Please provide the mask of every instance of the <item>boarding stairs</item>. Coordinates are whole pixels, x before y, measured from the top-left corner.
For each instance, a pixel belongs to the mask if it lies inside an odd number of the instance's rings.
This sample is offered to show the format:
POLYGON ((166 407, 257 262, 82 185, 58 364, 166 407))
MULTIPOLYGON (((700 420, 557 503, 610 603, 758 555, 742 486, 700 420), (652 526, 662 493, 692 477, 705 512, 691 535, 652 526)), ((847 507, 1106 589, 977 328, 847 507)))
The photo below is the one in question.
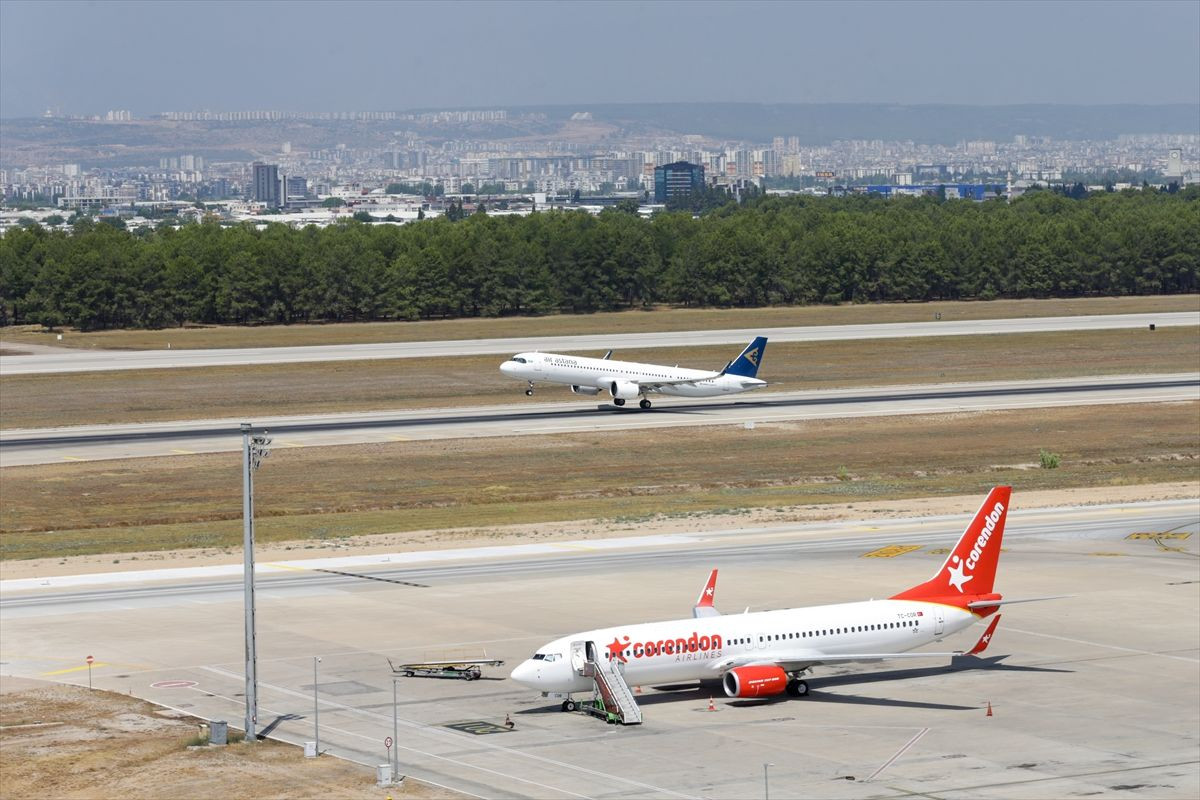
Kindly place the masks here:
POLYGON ((593 678, 595 689, 595 702, 593 709, 602 710, 609 720, 625 725, 641 724, 642 715, 633 694, 620 669, 621 662, 617 659, 603 656, 596 658, 594 654, 590 654, 583 674, 593 678))

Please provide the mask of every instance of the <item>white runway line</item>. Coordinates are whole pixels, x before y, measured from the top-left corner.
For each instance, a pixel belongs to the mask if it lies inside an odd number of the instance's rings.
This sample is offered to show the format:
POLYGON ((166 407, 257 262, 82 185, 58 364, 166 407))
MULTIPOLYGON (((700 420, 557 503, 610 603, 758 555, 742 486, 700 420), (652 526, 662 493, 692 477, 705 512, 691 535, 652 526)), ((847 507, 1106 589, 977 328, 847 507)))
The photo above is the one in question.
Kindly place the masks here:
POLYGON ((902 756, 905 752, 915 745, 920 739, 930 731, 930 728, 923 728, 916 734, 905 744, 889 759, 874 772, 862 782, 869 782, 883 772, 902 756))

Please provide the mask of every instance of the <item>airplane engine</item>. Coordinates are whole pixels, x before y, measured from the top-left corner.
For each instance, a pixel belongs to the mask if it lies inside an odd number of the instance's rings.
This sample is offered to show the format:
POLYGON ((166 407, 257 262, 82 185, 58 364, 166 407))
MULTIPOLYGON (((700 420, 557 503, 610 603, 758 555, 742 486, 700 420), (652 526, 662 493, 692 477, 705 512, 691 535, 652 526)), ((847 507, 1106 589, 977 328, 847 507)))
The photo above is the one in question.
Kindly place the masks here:
POLYGON ((628 400, 637 398, 640 393, 639 387, 637 383, 631 381, 615 380, 610 384, 610 392, 613 398, 617 399, 628 400))
POLYGON ((600 393, 600 389, 596 387, 573 385, 570 387, 573 394, 582 395, 594 396, 600 393))
POLYGON ((723 686, 726 696, 748 698, 774 696, 782 693, 786 690, 789 678, 782 668, 772 665, 737 667, 726 673, 723 679, 723 686))

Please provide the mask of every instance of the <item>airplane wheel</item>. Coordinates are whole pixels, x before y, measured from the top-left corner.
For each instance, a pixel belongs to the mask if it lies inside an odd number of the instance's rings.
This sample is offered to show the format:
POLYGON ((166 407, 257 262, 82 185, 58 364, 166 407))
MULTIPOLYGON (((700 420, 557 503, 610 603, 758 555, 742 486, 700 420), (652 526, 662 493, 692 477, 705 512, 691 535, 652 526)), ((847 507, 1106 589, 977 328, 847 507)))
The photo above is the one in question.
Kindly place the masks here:
POLYGON ((404 673, 406 677, 414 677, 415 673, 413 671, 409 670, 404 673))
POLYGON ((621 398, 614 398, 613 401, 614 405, 619 406, 624 406, 625 400, 621 398))
POLYGON ((534 392, 534 391, 531 387, 530 389, 526 389, 525 392, 526 396, 533 396, 534 392))
POLYGON ((793 680, 788 683, 787 688, 788 694, 794 697, 803 697, 808 695, 809 689, 807 682, 803 680, 793 680))
POLYGON ((643 397, 639 404, 641 409, 645 410, 651 408, 651 401, 643 397))
POLYGON ((567 700, 563 702, 562 707, 563 711, 568 712, 572 712, 576 711, 578 707, 576 702, 572 700, 567 700))

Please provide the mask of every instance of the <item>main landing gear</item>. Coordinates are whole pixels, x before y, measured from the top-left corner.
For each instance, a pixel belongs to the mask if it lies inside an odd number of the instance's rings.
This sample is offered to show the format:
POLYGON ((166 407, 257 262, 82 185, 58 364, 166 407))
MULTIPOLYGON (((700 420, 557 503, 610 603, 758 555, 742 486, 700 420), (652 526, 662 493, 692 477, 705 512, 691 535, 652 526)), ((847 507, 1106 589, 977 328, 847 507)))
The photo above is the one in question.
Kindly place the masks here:
POLYGON ((626 401, 622 398, 613 398, 613 404, 619 407, 624 405, 626 401))
POLYGON ((786 686, 786 691, 789 696, 796 697, 803 697, 809 695, 809 687, 806 681, 802 679, 791 679, 786 686))
POLYGON ((578 710, 578 703, 571 699, 566 699, 561 705, 561 711, 566 712, 573 712, 578 710))
POLYGON ((651 401, 647 398, 643 397, 639 403, 640 408, 644 410, 651 408, 651 401))
POLYGON ((533 396, 534 392, 534 385, 532 381, 529 380, 528 387, 525 391, 526 396, 533 396))

